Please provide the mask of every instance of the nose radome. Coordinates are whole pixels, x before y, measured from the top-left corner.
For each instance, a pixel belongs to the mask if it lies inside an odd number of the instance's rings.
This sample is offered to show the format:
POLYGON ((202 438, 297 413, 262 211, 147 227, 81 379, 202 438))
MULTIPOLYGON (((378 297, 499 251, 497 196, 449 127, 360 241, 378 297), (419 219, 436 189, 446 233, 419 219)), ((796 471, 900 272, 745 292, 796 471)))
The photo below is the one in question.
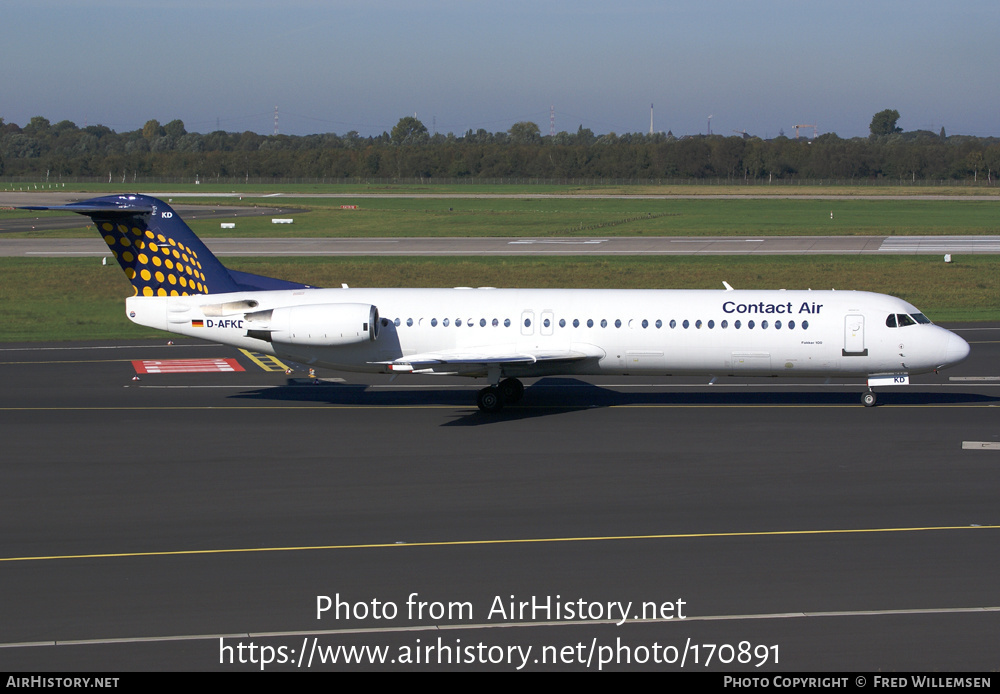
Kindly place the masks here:
POLYGON ((949 365, 957 364, 967 358, 970 352, 970 346, 964 339, 955 334, 951 334, 946 347, 946 363, 949 365))

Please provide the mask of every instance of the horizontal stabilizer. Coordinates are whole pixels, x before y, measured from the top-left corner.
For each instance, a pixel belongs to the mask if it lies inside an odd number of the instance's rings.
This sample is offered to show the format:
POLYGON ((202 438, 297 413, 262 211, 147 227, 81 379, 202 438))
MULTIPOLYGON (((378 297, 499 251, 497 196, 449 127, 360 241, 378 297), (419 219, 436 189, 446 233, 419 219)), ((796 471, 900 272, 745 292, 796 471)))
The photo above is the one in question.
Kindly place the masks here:
POLYGON ((139 194, 102 197, 65 205, 22 207, 27 210, 74 212, 89 217, 132 284, 136 295, 147 296, 178 296, 226 293, 242 291, 305 289, 308 285, 231 270, 223 265, 170 206, 158 199, 139 194))
POLYGON ((142 214, 151 213, 154 208, 152 204, 131 204, 124 206, 117 202, 106 199, 94 199, 85 201, 55 206, 23 206, 18 209, 38 211, 56 211, 73 212, 85 215, 118 216, 130 216, 136 214, 142 214))

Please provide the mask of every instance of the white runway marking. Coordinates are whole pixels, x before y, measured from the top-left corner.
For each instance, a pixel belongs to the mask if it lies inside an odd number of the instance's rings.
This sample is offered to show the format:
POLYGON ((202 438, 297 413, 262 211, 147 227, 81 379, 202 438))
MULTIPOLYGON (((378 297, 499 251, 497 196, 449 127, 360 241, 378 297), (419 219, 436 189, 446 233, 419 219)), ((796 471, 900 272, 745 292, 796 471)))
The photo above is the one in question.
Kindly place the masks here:
MULTIPOLYGON (((499 623, 410 625, 395 627, 269 632, 253 632, 110 638, 0 643, 0 648, 15 648, 112 644, 129 644, 165 641, 195 641, 227 639, 310 637, 367 634, 381 634, 497 628, 521 628, 616 625, 618 620, 585 620, 581 621, 512 622, 499 623)), ((915 609, 812 612, 793 611, 789 612, 734 615, 711 615, 687 617, 683 619, 630 619, 625 624, 641 624, 668 623, 681 624, 698 621, 737 622, 752 620, 845 617, 899 616, 915 616, 945 614, 992 613, 1000 612, 1000 605, 963 608, 927 608, 915 609)))
POLYGON ((508 242, 508 245, 522 245, 541 244, 564 245, 588 245, 605 243, 608 240, 603 240, 571 241, 549 240, 521 240, 508 242))
POLYGON ((962 450, 1000 450, 1000 442, 965 441, 962 441, 962 450))
POLYGON ((882 252, 894 253, 913 252, 940 252, 957 253, 961 252, 978 253, 1000 253, 1000 236, 934 236, 918 237, 886 237, 878 250, 882 252))

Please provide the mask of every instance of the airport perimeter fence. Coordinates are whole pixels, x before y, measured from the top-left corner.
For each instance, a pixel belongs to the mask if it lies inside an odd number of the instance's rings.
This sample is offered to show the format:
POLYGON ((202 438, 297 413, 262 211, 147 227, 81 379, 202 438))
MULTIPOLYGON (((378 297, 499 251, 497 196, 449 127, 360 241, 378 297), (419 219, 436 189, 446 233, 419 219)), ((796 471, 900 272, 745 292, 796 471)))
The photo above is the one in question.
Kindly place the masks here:
POLYGON ((983 180, 884 178, 820 179, 794 178, 709 178, 701 179, 679 178, 638 179, 620 178, 476 178, 469 177, 451 178, 310 178, 288 177, 164 177, 131 175, 119 177, 52 177, 47 180, 26 176, 0 176, 0 190, 33 190, 56 189, 71 185, 101 185, 118 187, 171 185, 242 186, 328 185, 334 187, 343 185, 356 186, 499 186, 598 187, 616 186, 627 187, 649 186, 704 187, 722 187, 743 186, 751 188, 828 187, 957 187, 975 189, 994 188, 997 181, 991 177, 983 180))

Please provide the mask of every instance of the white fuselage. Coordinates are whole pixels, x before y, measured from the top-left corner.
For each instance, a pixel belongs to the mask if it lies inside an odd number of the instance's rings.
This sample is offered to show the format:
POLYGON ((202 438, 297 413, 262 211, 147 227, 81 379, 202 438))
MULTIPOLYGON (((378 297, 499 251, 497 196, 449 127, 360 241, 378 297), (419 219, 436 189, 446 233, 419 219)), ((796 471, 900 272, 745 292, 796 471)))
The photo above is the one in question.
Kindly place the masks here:
MULTIPOLYGON (((953 333, 927 322, 890 328, 886 317, 898 314, 917 315, 916 307, 889 295, 850 291, 491 289, 349 289, 345 288, 249 292, 181 297, 133 297, 127 300, 127 312, 134 323, 267 353, 299 363, 363 372, 388 372, 387 363, 429 353, 513 354, 549 352, 583 354, 583 359, 502 366, 503 376, 537 376, 555 374, 683 374, 781 376, 855 376, 926 372, 961 361, 968 353, 968 344, 953 333), (380 323, 377 339, 336 346, 273 341, 246 336, 251 326, 247 314, 293 306, 342 304, 370 304, 378 308, 380 323)), ((414 370, 486 377, 483 366, 444 364, 414 370)))

